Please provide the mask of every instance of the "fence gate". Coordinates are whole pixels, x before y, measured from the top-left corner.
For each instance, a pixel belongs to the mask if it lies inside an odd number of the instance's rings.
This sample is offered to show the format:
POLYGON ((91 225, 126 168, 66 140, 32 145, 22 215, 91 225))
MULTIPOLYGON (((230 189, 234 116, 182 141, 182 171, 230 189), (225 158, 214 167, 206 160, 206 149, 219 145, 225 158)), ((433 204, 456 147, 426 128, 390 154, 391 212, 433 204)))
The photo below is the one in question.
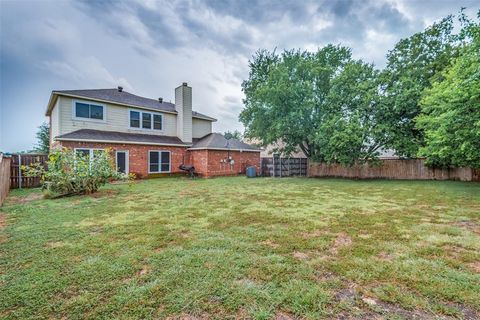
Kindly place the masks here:
POLYGON ((25 188, 36 187, 40 186, 40 177, 25 177, 21 169, 21 166, 27 166, 32 164, 37 163, 45 164, 48 159, 48 155, 44 154, 13 154, 10 169, 11 174, 10 177, 10 189, 19 188, 25 188))
POLYGON ((292 157, 283 158, 277 155, 272 156, 274 157, 268 157, 261 158, 261 162, 262 176, 282 177, 299 176, 307 176, 307 158, 290 158, 292 157))

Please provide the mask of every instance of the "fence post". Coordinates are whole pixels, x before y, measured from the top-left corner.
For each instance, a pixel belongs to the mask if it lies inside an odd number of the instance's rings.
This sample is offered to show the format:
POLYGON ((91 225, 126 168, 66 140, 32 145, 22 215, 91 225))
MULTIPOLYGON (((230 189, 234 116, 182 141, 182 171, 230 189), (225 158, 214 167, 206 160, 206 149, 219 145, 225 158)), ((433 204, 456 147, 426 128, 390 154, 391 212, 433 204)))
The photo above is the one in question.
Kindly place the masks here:
POLYGON ((18 154, 19 166, 18 165, 19 175, 18 173, 19 181, 19 189, 23 188, 22 187, 22 179, 21 164, 22 166, 21 160, 21 156, 22 155, 18 154))
POLYGON ((283 171, 282 164, 282 158, 280 155, 279 159, 280 165, 280 177, 282 177, 282 169, 283 171))

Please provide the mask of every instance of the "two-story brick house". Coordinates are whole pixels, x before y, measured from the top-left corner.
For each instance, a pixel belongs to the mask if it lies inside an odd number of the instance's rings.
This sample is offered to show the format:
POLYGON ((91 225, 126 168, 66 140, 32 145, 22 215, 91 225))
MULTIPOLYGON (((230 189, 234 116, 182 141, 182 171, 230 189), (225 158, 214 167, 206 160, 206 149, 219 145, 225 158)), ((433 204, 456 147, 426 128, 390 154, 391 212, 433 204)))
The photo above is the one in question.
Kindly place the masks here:
POLYGON ((123 172, 135 173, 139 177, 148 177, 182 172, 179 168, 180 164, 193 165, 198 173, 203 176, 232 175, 244 172, 247 166, 256 166, 258 171, 260 164, 260 149, 237 140, 227 140, 220 134, 212 132, 212 124, 216 119, 192 110, 192 88, 184 83, 175 89, 175 103, 164 102, 162 98, 156 100, 142 97, 126 92, 120 87, 115 89, 70 90, 52 92, 46 113, 50 120, 50 143, 52 148, 63 147, 71 148, 94 157, 95 150, 110 148, 115 157, 116 168, 123 172))

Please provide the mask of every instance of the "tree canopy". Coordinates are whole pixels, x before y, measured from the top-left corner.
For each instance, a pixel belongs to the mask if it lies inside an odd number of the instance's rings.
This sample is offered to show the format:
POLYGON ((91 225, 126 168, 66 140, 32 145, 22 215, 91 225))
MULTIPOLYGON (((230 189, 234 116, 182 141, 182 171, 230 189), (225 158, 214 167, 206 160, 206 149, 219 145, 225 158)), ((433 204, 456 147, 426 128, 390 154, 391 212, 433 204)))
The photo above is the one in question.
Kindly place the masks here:
POLYGON ((453 16, 448 17, 420 32, 415 34, 408 38, 400 40, 387 55, 387 65, 381 73, 382 104, 384 105, 385 111, 383 120, 388 147, 394 149, 397 154, 408 157, 415 156, 423 141, 423 131, 415 125, 415 118, 421 113, 420 101, 423 91, 431 87, 431 79, 437 76, 449 65, 450 61, 456 54, 456 41, 457 37, 452 34, 453 28, 453 16))
POLYGON ((383 70, 376 70, 373 65, 353 59, 350 48, 330 44, 313 52, 297 50, 287 50, 281 53, 258 50, 249 63, 250 74, 241 86, 245 94, 244 108, 239 116, 246 129, 245 135, 250 138, 257 138, 265 145, 274 144, 281 141, 283 148, 279 151, 287 154, 299 148, 312 160, 331 163, 351 164, 378 159, 379 150, 388 149, 403 157, 426 156, 430 165, 466 165, 477 166, 480 156, 479 137, 478 54, 478 22, 471 21, 461 11, 460 18, 460 32, 454 33, 453 16, 449 16, 420 32, 399 41, 387 55, 387 64, 383 70))
POLYGON ((439 80, 433 83, 432 87, 426 90, 420 102, 422 113, 417 119, 417 127, 425 132, 425 145, 420 148, 419 155, 428 157, 429 164, 444 167, 453 166, 457 167, 468 166, 480 168, 480 24, 471 24, 469 27, 473 42, 461 48, 459 56, 442 72, 439 80))
POLYGON ((304 51, 286 51, 280 54, 263 50, 258 52, 250 63, 250 78, 244 82, 242 86, 246 96, 244 109, 239 116, 246 128, 246 136, 262 139, 264 146, 281 140, 284 144, 282 152, 289 153, 299 148, 310 158, 315 160, 348 164, 373 158, 381 144, 376 136, 378 131, 376 118, 378 114, 377 101, 377 72, 372 65, 352 59, 350 49, 345 47, 329 45, 313 53, 304 51))
POLYGON ((232 131, 227 131, 223 133, 224 137, 228 140, 233 139, 240 140, 242 137, 242 135, 240 131, 236 130, 232 131))
POLYGON ((50 137, 49 130, 49 126, 47 123, 43 123, 42 125, 38 127, 38 130, 36 134, 37 142, 37 143, 33 149, 37 152, 45 153, 49 153, 50 137))

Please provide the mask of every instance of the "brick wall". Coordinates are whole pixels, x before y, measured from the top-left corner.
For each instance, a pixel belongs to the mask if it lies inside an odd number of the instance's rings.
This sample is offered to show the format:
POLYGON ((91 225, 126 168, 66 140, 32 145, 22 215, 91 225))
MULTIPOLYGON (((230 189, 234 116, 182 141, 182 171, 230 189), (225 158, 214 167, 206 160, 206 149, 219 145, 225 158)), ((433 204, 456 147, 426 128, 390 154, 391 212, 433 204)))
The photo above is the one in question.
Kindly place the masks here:
POLYGON ((198 174, 205 177, 233 175, 244 174, 247 166, 255 166, 257 169, 257 173, 260 173, 260 152, 254 152, 226 151, 220 150, 190 150, 192 162, 198 174), (228 164, 220 161, 226 159, 229 155, 234 161, 234 165, 228 164))
POLYGON ((256 166, 258 175, 260 172, 260 152, 246 152, 215 150, 196 150, 188 151, 183 147, 153 146, 143 145, 78 142, 62 141, 61 146, 69 148, 101 148, 99 149, 111 148, 115 151, 128 151, 129 155, 129 172, 136 174, 138 178, 154 177, 163 174, 148 174, 148 150, 171 151, 171 173, 186 173, 178 168, 181 164, 189 164, 193 165, 200 176, 206 177, 232 175, 244 174, 247 166, 256 166), (227 158, 229 154, 234 161, 234 165, 227 164, 220 161, 227 158))
POLYGON ((148 150, 171 151, 171 173, 186 173, 178 168, 185 161, 188 165, 189 160, 186 154, 186 148, 182 147, 161 146, 122 144, 96 143, 88 142, 78 142, 62 141, 61 146, 69 148, 99 148, 103 149, 107 148, 111 148, 115 151, 129 151, 129 172, 136 174, 138 178, 144 178, 150 176, 157 176, 160 174, 148 174, 148 150))

